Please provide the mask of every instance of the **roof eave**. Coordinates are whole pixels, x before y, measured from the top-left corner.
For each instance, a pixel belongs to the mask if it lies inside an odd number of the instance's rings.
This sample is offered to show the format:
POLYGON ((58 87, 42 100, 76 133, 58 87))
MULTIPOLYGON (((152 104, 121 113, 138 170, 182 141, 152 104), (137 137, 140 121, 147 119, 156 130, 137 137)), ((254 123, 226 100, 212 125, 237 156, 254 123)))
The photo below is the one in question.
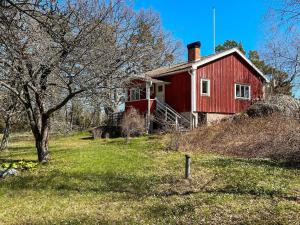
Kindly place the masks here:
POLYGON ((158 78, 162 77, 176 74, 184 72, 186 72, 192 68, 192 66, 190 66, 184 69, 179 70, 170 72, 157 75, 147 75, 150 77, 156 79, 154 78, 158 78))

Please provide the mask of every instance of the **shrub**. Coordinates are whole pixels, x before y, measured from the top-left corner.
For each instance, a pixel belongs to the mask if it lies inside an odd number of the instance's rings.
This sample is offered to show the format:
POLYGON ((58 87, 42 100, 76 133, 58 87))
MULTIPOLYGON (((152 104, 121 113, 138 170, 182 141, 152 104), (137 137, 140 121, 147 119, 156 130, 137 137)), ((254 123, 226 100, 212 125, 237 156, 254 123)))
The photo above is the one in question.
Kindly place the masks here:
POLYGON ((103 137, 102 136, 103 131, 101 127, 97 127, 90 129, 90 131, 91 135, 92 133, 92 138, 95 139, 103 137))
POLYGON ((133 136, 137 136, 145 132, 146 130, 145 124, 145 120, 143 116, 139 114, 137 110, 133 108, 130 108, 124 115, 122 120, 121 122, 121 126, 122 134, 126 137, 126 141, 128 142, 130 137, 133 136))

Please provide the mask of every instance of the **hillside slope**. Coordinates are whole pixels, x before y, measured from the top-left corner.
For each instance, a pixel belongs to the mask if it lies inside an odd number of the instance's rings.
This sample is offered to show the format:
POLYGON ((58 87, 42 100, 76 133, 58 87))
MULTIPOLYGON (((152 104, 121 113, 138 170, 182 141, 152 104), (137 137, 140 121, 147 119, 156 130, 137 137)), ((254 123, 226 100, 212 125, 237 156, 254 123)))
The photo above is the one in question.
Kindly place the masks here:
POLYGON ((225 122, 212 126, 200 128, 185 135, 184 141, 182 145, 183 149, 214 152, 241 157, 258 158, 269 158, 277 160, 285 160, 289 162, 296 163, 300 162, 300 124, 298 120, 274 114, 266 117, 256 118, 243 118, 225 122))

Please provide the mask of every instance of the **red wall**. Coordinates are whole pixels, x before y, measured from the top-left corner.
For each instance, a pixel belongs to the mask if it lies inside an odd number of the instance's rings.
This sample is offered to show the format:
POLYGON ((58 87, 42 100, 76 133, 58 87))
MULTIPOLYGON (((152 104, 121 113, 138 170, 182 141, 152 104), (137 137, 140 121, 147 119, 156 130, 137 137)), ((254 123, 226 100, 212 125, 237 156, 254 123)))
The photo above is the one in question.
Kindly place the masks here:
POLYGON ((237 54, 233 54, 217 60, 216 60, 198 68, 197 73, 197 91, 196 95, 197 101, 197 111, 202 112, 232 113, 237 113, 242 111, 248 107, 251 103, 251 100, 245 100, 235 99, 234 94, 234 84, 237 83, 246 84, 250 84, 251 88, 251 98, 252 100, 262 96, 262 86, 263 88, 262 78, 242 59, 237 54), (201 78, 205 78, 210 79, 210 96, 201 96, 200 90, 201 84, 201 78))
POLYGON ((178 73, 180 74, 171 75, 159 78, 160 79, 171 83, 165 86, 165 102, 173 108, 178 112, 189 112, 191 109, 191 77, 188 72, 178 73))
MULTIPOLYGON (((132 107, 138 110, 140 114, 143 114, 147 112, 148 104, 146 99, 142 100, 140 100, 128 102, 125 102, 125 111, 129 110, 130 108, 131 107, 132 107)), ((150 111, 153 112, 155 108, 155 102, 154 100, 150 100, 150 111)))

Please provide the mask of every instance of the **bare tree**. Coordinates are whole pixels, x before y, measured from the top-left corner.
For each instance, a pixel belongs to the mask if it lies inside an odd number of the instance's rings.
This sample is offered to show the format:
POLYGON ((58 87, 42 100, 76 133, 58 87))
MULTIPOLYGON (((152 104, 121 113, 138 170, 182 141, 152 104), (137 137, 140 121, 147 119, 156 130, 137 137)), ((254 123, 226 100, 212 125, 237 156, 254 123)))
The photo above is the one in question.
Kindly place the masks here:
POLYGON ((298 88, 300 83, 300 19, 300 0, 285 0, 276 8, 270 9, 267 15, 266 26, 266 44, 265 44, 262 56, 266 63, 271 66, 270 74, 272 83, 271 85, 275 91, 277 86, 287 87, 290 82, 294 88, 298 88))
POLYGON ((283 88, 287 87, 288 89, 289 84, 292 84, 294 88, 298 88, 300 83, 300 37, 300 33, 296 31, 288 36, 282 35, 274 37, 268 41, 264 54, 264 58, 267 63, 271 66, 269 72, 271 83, 272 88, 275 92, 279 88, 283 88))
POLYGON ((0 147, 0 151, 6 149, 8 145, 10 136, 11 128, 12 124, 17 122, 21 117, 22 113, 22 107, 18 99, 9 92, 6 91, 2 91, 0 97, 0 114, 4 122, 4 125, 3 134, 0 147))
MULTIPOLYGON (((0 84, 17 96, 25 108, 35 140, 38 157, 40 162, 49 160, 48 142, 50 122, 50 117, 73 98, 84 92, 91 92, 95 90, 107 91, 107 88, 116 88, 122 86, 134 72, 135 64, 146 55, 150 57, 157 57, 156 52, 151 53, 147 47, 153 45, 157 38, 161 38, 163 33, 154 33, 151 42, 144 38, 146 32, 138 27, 146 23, 150 30, 156 31, 160 25, 157 17, 150 13, 140 12, 135 12, 121 0, 113 1, 68 1, 60 4, 55 1, 13 0, 2 0, 0 6, 0 84), (11 85, 12 82, 16 82, 18 89, 11 85)), ((159 49, 161 53, 167 54, 173 47, 159 49)))
POLYGON ((296 26, 299 26, 300 22, 300 0, 284 0, 282 5, 277 9, 273 10, 278 13, 277 14, 279 18, 280 24, 289 28, 296 26))

